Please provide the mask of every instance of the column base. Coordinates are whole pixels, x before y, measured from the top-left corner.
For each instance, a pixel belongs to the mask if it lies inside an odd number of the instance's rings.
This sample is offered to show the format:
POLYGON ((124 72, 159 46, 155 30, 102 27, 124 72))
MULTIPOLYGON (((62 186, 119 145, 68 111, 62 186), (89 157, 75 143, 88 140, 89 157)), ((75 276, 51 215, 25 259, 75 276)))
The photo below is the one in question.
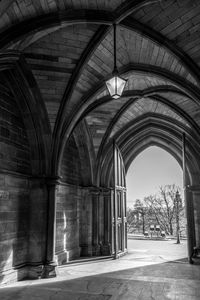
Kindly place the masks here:
POLYGON ((48 263, 44 265, 41 276, 41 278, 51 278, 56 277, 58 273, 57 264, 54 262, 50 263, 48 265, 48 263))
POLYGON ((90 245, 81 245, 80 248, 81 249, 80 252, 80 256, 84 256, 82 257, 87 256, 92 256, 92 246, 90 245))
POLYGON ((101 254, 101 246, 98 244, 94 245, 92 247, 92 256, 100 256, 101 254))
POLYGON ((11 268, 1 272, 0 275, 0 286, 6 284, 11 284, 24 279, 27 278, 28 271, 28 267, 26 266, 25 266, 18 269, 11 268))
POLYGON ((78 247, 73 248, 68 250, 64 250, 59 252, 56 252, 57 259, 58 265, 62 265, 67 263, 72 260, 76 259, 80 257, 80 248, 78 247))
POLYGON ((43 271, 43 266, 41 265, 37 265, 39 266, 29 266, 27 272, 27 277, 31 279, 37 279, 41 278, 41 275, 43 271))
POLYGON ((63 251, 57 252, 56 253, 58 264, 59 265, 65 264, 69 262, 69 255, 68 251, 64 250, 63 251))
POLYGON ((100 247, 101 255, 104 256, 111 256, 112 255, 111 250, 111 245, 109 244, 102 244, 100 247))

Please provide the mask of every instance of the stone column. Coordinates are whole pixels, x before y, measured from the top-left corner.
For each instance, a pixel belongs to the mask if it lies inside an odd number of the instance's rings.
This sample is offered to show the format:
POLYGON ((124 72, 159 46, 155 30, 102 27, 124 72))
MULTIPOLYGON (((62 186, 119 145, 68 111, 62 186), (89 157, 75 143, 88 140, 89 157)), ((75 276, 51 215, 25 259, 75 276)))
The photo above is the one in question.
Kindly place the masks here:
POLYGON ((92 256, 92 207, 92 196, 90 193, 90 189, 86 188, 82 190, 82 196, 80 204, 80 236, 79 234, 81 252, 81 256, 92 256))
POLYGON ((92 201, 92 242, 93 252, 93 256, 97 256, 100 255, 100 251, 99 236, 99 200, 100 194, 99 189, 93 189, 92 191, 91 189, 92 201))
POLYGON ((28 271, 28 277, 34 279, 40 278, 41 276, 44 265, 46 254, 46 228, 47 218, 46 214, 47 208, 47 190, 44 177, 42 176, 35 176, 30 179, 30 185, 29 208, 29 213, 28 217, 29 221, 29 230, 28 253, 28 260, 29 264, 28 271))
POLYGON ((114 206, 115 208, 114 201, 114 196, 115 190, 113 189, 112 188, 111 193, 110 209, 111 211, 111 255, 114 255, 115 251, 115 219, 114 206))
POLYGON ((192 188, 189 184, 190 181, 188 175, 186 167, 187 167, 186 148, 186 142, 185 133, 183 133, 182 138, 182 156, 183 176, 184 196, 186 209, 187 223, 187 232, 188 244, 187 242, 188 248, 188 257, 189 263, 193 263, 192 258, 193 251, 193 247, 196 245, 195 236, 194 214, 193 199, 192 190, 191 192, 192 188))
POLYGON ((102 190, 99 195, 98 206, 98 240, 101 250, 100 248, 100 252, 101 252, 103 244, 104 244, 104 222, 105 224, 104 215, 104 196, 102 190))
POLYGON ((111 190, 105 190, 103 191, 104 205, 104 242, 102 251, 102 255, 111 255, 112 253, 111 245, 112 241, 111 242, 112 237, 112 233, 111 232, 112 228, 111 209, 111 190))
POLYGON ((45 179, 45 181, 47 189, 47 221, 46 242, 46 249, 45 262, 42 274, 41 278, 45 278, 56 277, 56 272, 57 260, 55 256, 55 245, 56 223, 56 194, 59 183, 58 177, 49 177, 45 179))
POLYGON ((194 186, 192 190, 193 195, 194 211, 194 220, 195 228, 196 246, 199 247, 200 247, 200 186, 194 186))
POLYGON ((121 194, 122 199, 121 202, 122 210, 121 208, 121 212, 122 226, 121 224, 122 228, 122 250, 124 253, 125 249, 125 224, 124 220, 125 216, 125 204, 124 193, 124 189, 122 189, 121 194))
POLYGON ((194 217, 194 213, 193 198, 192 187, 187 185, 186 185, 184 189, 184 194, 186 210, 187 224, 187 234, 188 242, 187 240, 188 248, 188 259, 191 264, 192 262, 192 261, 191 257, 193 252, 193 248, 196 244, 195 235, 195 230, 194 217))

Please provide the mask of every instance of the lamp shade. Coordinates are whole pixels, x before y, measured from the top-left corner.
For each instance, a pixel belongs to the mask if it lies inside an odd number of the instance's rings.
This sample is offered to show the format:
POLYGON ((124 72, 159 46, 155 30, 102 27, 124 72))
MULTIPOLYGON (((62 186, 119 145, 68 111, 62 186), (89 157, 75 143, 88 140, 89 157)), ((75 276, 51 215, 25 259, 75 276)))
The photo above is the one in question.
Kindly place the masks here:
POLYGON ((121 97, 122 94, 125 87, 126 83, 127 80, 121 77, 117 74, 113 74, 113 77, 110 79, 106 81, 106 85, 110 95, 113 99, 117 99, 121 97))

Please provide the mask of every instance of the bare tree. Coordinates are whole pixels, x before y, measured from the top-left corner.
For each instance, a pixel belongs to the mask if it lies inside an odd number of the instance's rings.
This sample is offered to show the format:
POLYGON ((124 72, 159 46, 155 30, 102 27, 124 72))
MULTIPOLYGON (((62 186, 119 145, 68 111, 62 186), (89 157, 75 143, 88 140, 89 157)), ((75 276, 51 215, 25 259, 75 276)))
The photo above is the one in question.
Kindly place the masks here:
POLYGON ((152 219, 152 215, 156 221, 167 234, 169 234, 173 235, 174 228, 173 223, 174 225, 174 221, 177 217, 177 213, 179 216, 182 206, 182 202, 180 203, 178 211, 177 212, 176 201, 176 195, 177 191, 180 191, 180 188, 173 184, 174 185, 167 185, 159 187, 159 191, 158 195, 151 195, 147 197, 144 198, 144 202, 146 207, 147 207, 148 215, 152 219))
POLYGON ((185 221, 183 204, 180 195, 180 188, 174 184, 172 185, 167 185, 159 187, 159 190, 158 194, 145 197, 143 201, 137 199, 133 207, 128 209, 127 216, 127 222, 130 229, 134 228, 140 231, 144 232, 150 228, 150 225, 160 225, 161 230, 163 230, 169 235, 173 235, 175 230, 177 237, 177 242, 179 241, 179 237, 180 233, 185 231, 185 221), (177 192, 179 196, 177 199, 177 192))
POLYGON ((134 210, 130 208, 128 208, 127 211, 127 218, 128 232, 131 232, 131 228, 132 229, 137 227, 135 215, 134 210))
POLYGON ((141 200, 137 199, 133 207, 133 209, 129 208, 127 211, 127 221, 129 228, 133 227, 139 231, 142 227, 142 231, 144 235, 145 229, 145 223, 146 207, 144 207, 144 205, 141 200))
POLYGON ((142 231, 144 235, 145 229, 145 221, 146 209, 143 204, 141 200, 137 199, 135 204, 134 207, 134 212, 137 217, 137 222, 141 224, 142 222, 142 231))

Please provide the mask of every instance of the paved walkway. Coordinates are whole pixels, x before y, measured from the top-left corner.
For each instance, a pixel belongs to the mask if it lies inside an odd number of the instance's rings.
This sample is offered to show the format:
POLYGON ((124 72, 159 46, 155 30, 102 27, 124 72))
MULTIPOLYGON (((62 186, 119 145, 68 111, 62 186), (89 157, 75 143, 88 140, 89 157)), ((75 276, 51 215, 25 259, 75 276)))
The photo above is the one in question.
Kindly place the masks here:
POLYGON ((59 274, 57 278, 30 281, 30 280, 19 282, 15 284, 0 288, 0 300, 19 300, 38 300, 40 299, 59 300, 63 299, 68 300, 158 300, 170 299, 179 300, 195 300, 200 299, 200 265, 189 265, 185 257, 186 249, 185 244, 177 245, 172 241, 163 242, 151 241, 152 245, 147 241, 142 242, 130 241, 129 245, 132 249, 127 255, 117 260, 108 259, 91 262, 86 262, 59 267, 59 274), (175 254, 175 247, 177 250, 175 254))

